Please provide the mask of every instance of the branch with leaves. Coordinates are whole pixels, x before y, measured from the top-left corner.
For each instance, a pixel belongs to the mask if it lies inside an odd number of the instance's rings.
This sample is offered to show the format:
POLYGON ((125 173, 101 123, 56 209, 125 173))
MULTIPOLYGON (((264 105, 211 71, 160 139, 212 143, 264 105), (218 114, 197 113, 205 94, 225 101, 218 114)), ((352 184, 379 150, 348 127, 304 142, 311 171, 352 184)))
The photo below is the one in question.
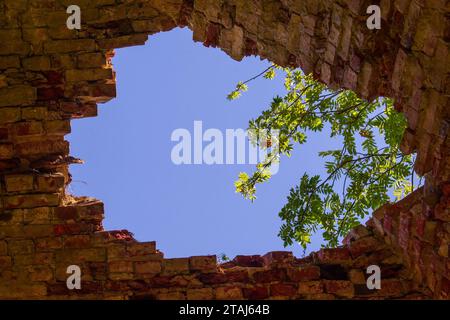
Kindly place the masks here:
MULTIPOLYGON (((311 75, 305 75, 299 70, 271 66, 262 73, 244 82, 240 82, 227 99, 234 100, 248 89, 248 83, 262 76, 267 79, 275 79, 276 70, 286 73, 284 82, 286 93, 283 97, 278 96, 274 97, 270 107, 257 118, 249 121, 249 130, 255 133, 256 137, 271 130, 277 130, 277 152, 269 152, 265 159, 258 164, 254 174, 240 173, 239 178, 235 183, 236 191, 252 201, 256 198, 256 185, 270 180, 270 168, 283 155, 290 156, 295 145, 305 144, 309 134, 327 129, 331 138, 339 138, 343 144, 340 149, 321 151, 318 156, 325 158, 326 176, 303 174, 298 185, 291 189, 286 204, 278 214, 283 222, 279 235, 286 246, 298 242, 304 249, 310 241, 311 235, 320 229, 327 246, 337 246, 340 238, 372 211, 390 200, 392 192, 397 199, 413 191, 415 187, 413 183, 414 174, 413 167, 414 157, 401 154, 398 148, 407 123, 403 115, 395 111, 392 100, 384 98, 370 102, 358 98, 354 92, 347 90, 330 91, 322 84, 314 80, 311 75)), ((252 143, 259 143, 258 138, 254 138, 252 143)))

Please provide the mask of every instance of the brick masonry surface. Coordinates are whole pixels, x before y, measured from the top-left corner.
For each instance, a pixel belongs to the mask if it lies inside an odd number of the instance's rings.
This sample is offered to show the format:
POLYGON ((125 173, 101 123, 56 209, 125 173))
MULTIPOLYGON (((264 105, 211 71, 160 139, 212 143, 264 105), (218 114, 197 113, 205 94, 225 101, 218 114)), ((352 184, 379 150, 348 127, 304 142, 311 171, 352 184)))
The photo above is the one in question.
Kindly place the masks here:
POLYGON ((0 0, 0 298, 11 299, 293 299, 450 299, 450 262, 448 257, 450 233, 450 104, 450 2, 440 0, 189 0, 0 0), (397 109, 407 115, 408 125, 401 147, 405 155, 417 151, 416 172, 426 177, 425 186, 397 203, 385 205, 377 210, 365 226, 360 225, 349 233, 341 247, 321 250, 301 259, 295 257, 289 252, 271 252, 263 256, 237 256, 230 262, 218 265, 215 256, 164 259, 154 242, 137 242, 128 231, 104 231, 102 225, 104 215, 102 202, 88 197, 73 197, 65 191, 71 179, 67 166, 80 161, 69 155, 69 145, 64 136, 70 133, 70 119, 97 116, 97 103, 107 102, 116 95, 115 76, 111 63, 115 48, 144 44, 150 35, 178 27, 187 27, 193 30, 193 38, 206 46, 220 48, 236 61, 253 54, 283 66, 298 66, 332 88, 350 88, 367 100, 382 96, 394 97, 397 109), (82 268, 82 290, 68 290, 66 286, 66 267, 74 263, 82 268), (82 30, 66 29, 66 8, 72 4, 80 5, 82 14, 82 30), (367 290, 365 269, 372 264, 380 265, 382 273, 381 290, 367 290), (371 4, 380 4, 382 12, 382 30, 368 30, 366 8, 371 4))

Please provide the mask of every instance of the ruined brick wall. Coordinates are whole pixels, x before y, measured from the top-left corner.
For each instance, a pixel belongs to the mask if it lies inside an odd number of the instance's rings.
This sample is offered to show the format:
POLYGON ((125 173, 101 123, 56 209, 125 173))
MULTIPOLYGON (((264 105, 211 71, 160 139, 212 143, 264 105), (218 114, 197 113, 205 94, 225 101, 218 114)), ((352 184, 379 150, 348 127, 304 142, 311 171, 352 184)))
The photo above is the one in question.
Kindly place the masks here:
POLYGON ((257 299, 274 298, 431 298, 450 299, 450 263, 448 257, 450 230, 450 152, 449 123, 450 67, 449 46, 450 34, 449 3, 443 0, 386 0, 378 1, 348 0, 333 1, 325 0, 149 0, 0 0, 0 298, 143 298, 212 299, 235 298, 257 299), (114 48, 143 44, 151 34, 170 30, 178 26, 192 28, 195 40, 223 50, 237 61, 248 55, 257 55, 284 66, 298 66, 332 87, 351 88, 364 98, 387 96, 395 98, 397 109, 405 113, 409 124, 401 146, 404 153, 417 152, 416 172, 427 177, 425 186, 395 205, 388 204, 376 211, 367 225, 355 228, 345 240, 341 248, 322 250, 300 260, 285 252, 274 252, 263 256, 238 256, 231 262, 217 267, 215 256, 165 259, 153 242, 139 243, 126 231, 103 231, 103 204, 92 198, 74 198, 64 190, 71 181, 67 166, 77 160, 69 156, 69 146, 64 137, 70 130, 70 119, 97 116, 97 103, 106 102, 115 96, 115 78, 111 63, 114 48), (382 290, 368 292, 364 279, 366 267, 377 263, 382 269, 382 290), (383 12, 382 30, 367 30, 365 10, 369 4, 379 4, 383 12), (67 265, 80 265, 83 274, 82 290, 69 291, 65 285, 67 265), (80 31, 66 29, 67 5, 78 4, 82 11, 82 27, 80 31))

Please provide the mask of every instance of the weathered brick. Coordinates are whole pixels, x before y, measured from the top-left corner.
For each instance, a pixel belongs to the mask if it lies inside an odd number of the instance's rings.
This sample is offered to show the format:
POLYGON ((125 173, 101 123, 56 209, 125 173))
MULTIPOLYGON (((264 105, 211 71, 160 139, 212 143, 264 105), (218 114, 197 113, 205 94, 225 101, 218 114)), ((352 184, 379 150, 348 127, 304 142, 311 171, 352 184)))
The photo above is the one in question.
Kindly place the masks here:
POLYGON ((20 66, 20 60, 18 56, 0 56, 0 69, 15 68, 19 68, 20 66))
POLYGON ((32 254, 34 251, 34 245, 33 241, 29 240, 10 240, 8 244, 9 255, 24 254, 32 254))
POLYGON ((153 254, 157 253, 156 248, 156 242, 152 241, 150 242, 146 242, 134 243, 128 244, 127 249, 128 254, 133 257, 134 256, 144 256, 153 254))
POLYGON ((211 256, 195 256, 190 258, 190 269, 193 271, 211 272, 216 270, 217 268, 217 259, 215 255, 211 256))
MULTIPOLYGON (((22 119, 25 120, 42 120, 46 118, 47 116, 47 108, 45 107, 25 107, 27 108, 22 108, 22 119)), ((17 120, 20 118, 20 114, 17 119, 17 120)), ((14 110, 19 111, 21 110, 14 109, 14 110)), ((0 109, 1 113, 2 109, 0 109)))
POLYGON ((4 270, 10 268, 12 265, 12 260, 10 256, 0 256, 0 270, 4 270))
POLYGON ((50 267, 46 266, 33 266, 30 271, 32 271, 30 275, 31 281, 49 281, 53 279, 54 275, 53 271, 50 267))
POLYGON ((352 298, 354 295, 354 289, 353 285, 350 281, 332 280, 325 280, 324 284, 326 292, 335 295, 345 298, 352 298))
POLYGON ((22 60, 23 67, 27 69, 32 71, 36 71, 49 70, 51 67, 51 62, 49 57, 45 56, 36 56, 28 58, 22 60))
POLYGON ((128 261, 113 261, 108 264, 109 272, 114 273, 133 273, 133 263, 128 261))
POLYGON ((303 282, 299 283, 298 292, 298 293, 303 295, 318 294, 323 292, 323 285, 321 281, 305 281, 307 282, 303 282))
POLYGON ((350 259, 350 254, 348 249, 346 248, 333 248, 331 249, 322 249, 318 252, 316 256, 319 263, 330 264, 348 263, 350 259))
POLYGON ((9 175, 5 177, 6 188, 7 192, 29 191, 34 189, 33 188, 34 179, 33 175, 9 175))
POLYGON ((14 256, 14 264, 17 265, 21 266, 28 265, 48 265, 54 263, 54 254, 49 252, 43 252, 41 253, 18 255, 14 256))
POLYGON ((20 110, 19 108, 0 108, 0 123, 10 123, 18 121, 21 119, 21 115, 20 110))
POLYGON ((42 140, 26 142, 20 143, 16 145, 16 148, 18 155, 26 157, 26 156, 30 156, 44 154, 69 154, 69 146, 68 142, 61 139, 49 139, 47 140, 42 140))
POLYGON ((57 206, 60 201, 59 194, 31 194, 27 195, 19 195, 4 197, 5 201, 4 205, 6 209, 27 208, 31 208, 47 206, 57 206))
POLYGON ((200 288, 198 289, 188 289, 186 293, 188 301, 189 300, 212 300, 213 296, 213 289, 211 288, 200 288))
POLYGON ((134 274, 132 273, 109 273, 109 279, 117 281, 128 280, 130 280, 134 278, 134 274))
POLYGON ((379 296, 394 297, 398 297, 402 295, 405 291, 403 283, 399 280, 395 279, 381 279, 381 290, 380 288, 377 292, 378 297, 379 296))
POLYGON ((75 52, 90 51, 94 51, 96 47, 95 41, 91 39, 75 39, 71 40, 59 40, 46 42, 44 46, 47 53, 64 53, 75 52))
POLYGON ((43 127, 41 122, 39 121, 25 121, 27 122, 22 122, 16 123, 10 126, 15 135, 19 137, 34 136, 41 135, 43 132, 43 127))
POLYGON ((135 266, 135 272, 139 274, 156 274, 161 272, 161 262, 157 261, 145 261, 143 262, 134 262, 135 266))
POLYGON ((312 266, 306 266, 300 267, 293 269, 288 269, 288 276, 290 280, 295 282, 315 280, 320 278, 320 268, 317 266, 310 265, 312 266))
POLYGON ((68 262, 71 264, 75 264, 79 262, 87 262, 85 261, 94 262, 99 262, 106 261, 106 252, 104 248, 88 248, 84 249, 62 249, 57 252, 56 257, 56 262, 68 262))
POLYGON ((162 292, 157 294, 156 297, 157 300, 185 300, 186 298, 185 294, 183 292, 177 291, 174 291, 170 292, 162 292))
POLYGON ((305 298, 308 300, 335 300, 336 298, 334 295, 326 293, 321 293, 317 294, 314 294, 308 295, 307 294, 305 298))
POLYGON ((47 134, 51 134, 64 135, 70 133, 71 131, 70 121, 55 120, 53 121, 47 121, 44 123, 45 127, 45 130, 47 134))
POLYGON ((244 298, 251 300, 260 300, 265 299, 269 297, 269 292, 267 288, 268 287, 256 286, 254 287, 248 288, 244 288, 242 289, 244 298))
POLYGON ((37 190, 40 192, 56 192, 58 191, 65 186, 65 179, 63 175, 61 174, 48 174, 46 175, 39 175, 37 178, 37 190))
POLYGON ((59 224, 52 226, 53 229, 53 233, 58 236, 62 235, 81 234, 88 234, 92 233, 95 229, 95 226, 91 224, 83 223, 69 223, 65 224, 59 224))
POLYGON ((64 237, 64 248, 85 248, 89 247, 90 243, 90 236, 88 235, 71 235, 64 237))
POLYGON ((0 89, 0 107, 9 106, 13 106, 30 105, 34 103, 37 97, 36 93, 36 89, 30 86, 20 85, 18 86, 14 86, 0 89))
POLYGON ((236 266, 249 267, 260 267, 264 266, 264 258, 259 255, 255 255, 249 256, 237 255, 232 261, 236 266))
POLYGON ((5 241, 0 241, 0 256, 3 256, 7 254, 7 242, 5 241))
POLYGON ((59 249, 63 247, 63 242, 61 237, 48 237, 44 238, 40 238, 35 240, 36 246, 36 251, 39 252, 52 251, 56 249, 59 249))
POLYGON ((350 245, 349 249, 352 257, 354 258, 358 257, 363 254, 370 252, 375 251, 381 248, 382 248, 382 244, 376 239, 373 237, 365 237, 354 241, 350 244, 350 245))
POLYGON ((288 284, 276 283, 278 284, 272 284, 270 287, 270 292, 271 296, 276 296, 293 297, 296 295, 297 291, 296 287, 292 285, 288 284))
POLYGON ((219 287, 215 289, 215 299, 220 300, 238 300, 243 299, 243 294, 241 288, 237 287, 219 287))
POLYGON ((164 259, 163 263, 164 267, 164 272, 169 273, 188 273, 189 271, 189 258, 175 258, 173 259, 164 259))
POLYGON ((14 155, 14 146, 10 143, 0 143, 0 159, 9 159, 13 157, 14 155))
POLYGON ((286 270, 284 269, 268 269, 270 270, 254 272, 253 276, 254 280, 259 283, 267 283, 275 281, 284 281, 286 278, 286 270))
POLYGON ((292 252, 282 251, 273 251, 275 252, 270 252, 263 256, 264 261, 266 265, 279 264, 287 263, 292 262, 294 258, 292 252))
POLYGON ((45 225, 25 225, 23 228, 23 234, 24 236, 29 238, 46 237, 53 235, 53 226, 51 225, 47 225, 43 224, 45 225))
POLYGON ((121 48, 129 46, 139 45, 143 45, 147 41, 148 35, 146 34, 136 34, 134 35, 128 35, 110 39, 100 40, 98 41, 99 45, 102 49, 106 49, 121 48))
POLYGON ((106 68, 98 68, 96 69, 79 69, 67 70, 66 73, 66 80, 69 82, 85 81, 89 81, 109 79, 113 79, 113 74, 112 69, 106 68))
POLYGON ((357 284, 366 284, 366 280, 364 274, 361 270, 353 269, 349 271, 349 278, 352 283, 357 284))

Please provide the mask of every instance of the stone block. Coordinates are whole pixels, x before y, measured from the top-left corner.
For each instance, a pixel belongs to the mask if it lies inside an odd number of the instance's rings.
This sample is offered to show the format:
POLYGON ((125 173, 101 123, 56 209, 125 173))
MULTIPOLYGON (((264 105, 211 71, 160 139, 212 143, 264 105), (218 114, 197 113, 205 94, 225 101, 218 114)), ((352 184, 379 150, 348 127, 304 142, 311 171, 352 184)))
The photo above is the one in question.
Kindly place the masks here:
POLYGON ((46 42, 44 46, 46 53, 61 53, 80 52, 84 52, 95 51, 96 47, 95 41, 91 39, 77 39, 73 40, 59 40, 46 42))
POLYGON ((304 266, 292 269, 288 269, 288 276, 291 281, 295 282, 306 281, 315 280, 320 278, 320 268, 317 266, 312 265, 308 266, 304 266))
POLYGON ((195 256, 190 258, 190 267, 191 271, 213 272, 216 271, 217 267, 217 259, 215 255, 211 255, 213 256, 195 256))
POLYGON ((51 62, 49 57, 47 56, 34 56, 32 57, 26 58, 22 60, 23 67, 31 71, 36 71, 49 70, 51 67, 51 62))
POLYGON ((0 124, 3 124, 16 122, 20 120, 21 118, 20 108, 0 108, 0 124))
POLYGON ((188 273, 189 271, 189 258, 176 258, 172 259, 165 259, 163 260, 164 272, 167 273, 188 273))
POLYGON ((28 175, 22 174, 18 174, 14 175, 8 175, 5 177, 5 181, 6 187, 7 192, 24 192, 28 191, 33 190, 34 179, 33 175, 29 174, 28 175))
POLYGON ((243 294, 241 288, 237 287, 219 287, 215 289, 215 299, 220 300, 239 300, 243 299, 243 294))
POLYGON ((11 106, 15 106, 30 105, 34 103, 37 97, 36 92, 36 88, 30 86, 22 85, 13 86, 0 89, 0 107, 11 106))
POLYGON ((324 283, 325 290, 326 292, 343 298, 347 298, 348 299, 353 297, 354 295, 354 289, 353 285, 350 281, 332 280, 325 280, 324 283))
POLYGON ((189 300, 212 300, 213 298, 213 289, 211 288, 200 288, 198 289, 188 289, 186 293, 188 301, 189 300))
POLYGON ((157 261, 146 261, 142 262, 134 262, 135 272, 138 274, 157 274, 161 272, 161 262, 157 261))
POLYGON ((87 81, 104 80, 113 79, 113 74, 112 69, 108 68, 98 68, 96 69, 74 69, 66 71, 66 80, 69 82, 87 81))
POLYGON ((304 295, 316 294, 323 293, 323 285, 321 281, 305 281, 307 282, 303 282, 299 283, 298 292, 299 294, 304 295))

